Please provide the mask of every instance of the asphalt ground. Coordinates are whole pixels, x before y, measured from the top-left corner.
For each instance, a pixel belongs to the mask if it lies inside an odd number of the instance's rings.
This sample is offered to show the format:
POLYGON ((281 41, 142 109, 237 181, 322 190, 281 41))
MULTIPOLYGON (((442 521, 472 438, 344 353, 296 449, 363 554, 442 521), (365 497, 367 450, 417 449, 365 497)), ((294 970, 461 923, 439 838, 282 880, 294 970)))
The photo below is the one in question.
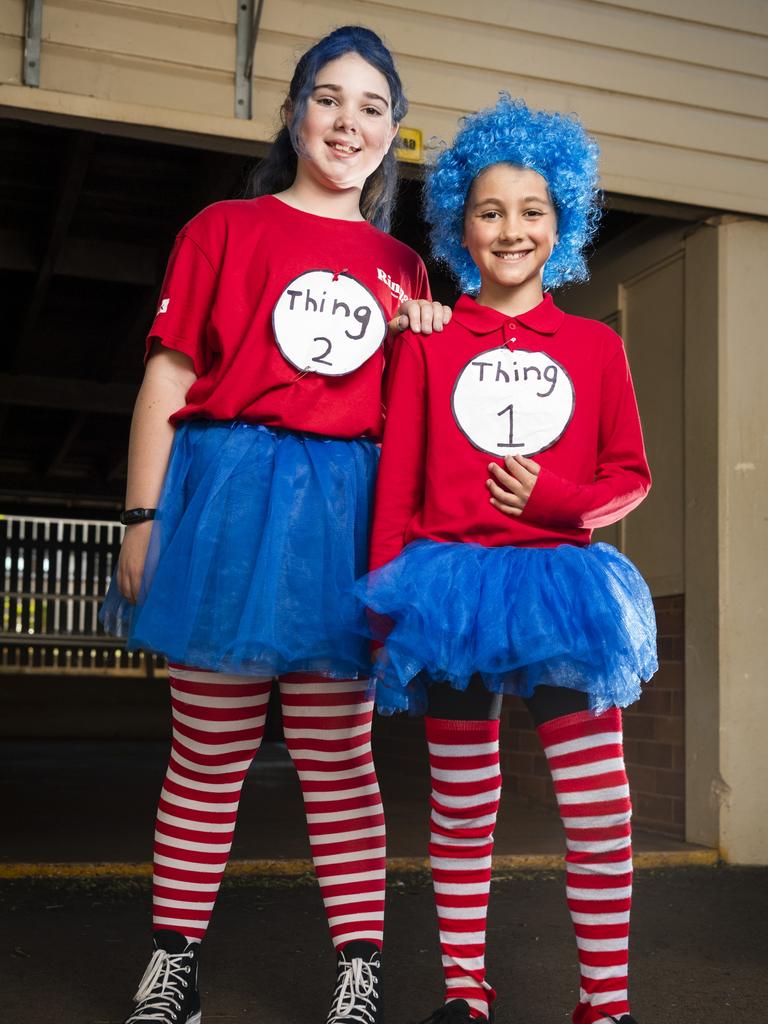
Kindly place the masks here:
MULTIPOLYGON (((640 1024, 760 1024, 768 1019, 768 869, 721 867, 676 868, 636 872, 631 965, 632 1009, 640 1024)), ((0 880, 0 1022, 10 1024, 119 1024, 130 1010, 130 998, 149 959, 149 880, 96 878, 60 880, 0 880)), ((324 1024, 333 984, 334 962, 318 890, 311 876, 238 879, 226 880, 202 954, 201 985, 204 1024, 324 1024)), ((489 979, 499 990, 497 1024, 567 1024, 576 998, 578 979, 574 949, 564 897, 562 872, 517 872, 493 882, 488 939, 489 979)), ((406 1024, 426 1017, 442 998, 435 916, 428 877, 417 873, 394 877, 388 891, 385 990, 387 1024, 406 1024)))
MULTIPOLYGON (((0 1024, 120 1024, 129 1012, 133 994, 150 955, 150 866, 153 818, 168 751, 167 741, 48 740, 7 740, 0 749, 0 1024)), ((231 863, 203 951, 201 982, 204 1024, 324 1024, 334 980, 334 960, 319 894, 311 871, 300 793, 293 769, 282 745, 267 744, 254 764, 245 787, 231 863)), ((768 869, 716 868, 716 852, 637 831, 635 845, 637 865, 632 967, 633 1011, 641 1024, 738 1024, 768 1019, 768 869)), ((489 979, 499 992, 497 1024, 567 1024, 578 993, 578 973, 560 869, 564 841, 558 816, 504 793, 496 839, 496 869, 489 926, 489 979)), ((428 778, 404 776, 384 762, 380 769, 392 866, 388 896, 385 978, 388 1024, 405 1024, 423 1019, 439 1003, 442 993, 434 907, 427 873, 417 868, 426 853, 428 778)))

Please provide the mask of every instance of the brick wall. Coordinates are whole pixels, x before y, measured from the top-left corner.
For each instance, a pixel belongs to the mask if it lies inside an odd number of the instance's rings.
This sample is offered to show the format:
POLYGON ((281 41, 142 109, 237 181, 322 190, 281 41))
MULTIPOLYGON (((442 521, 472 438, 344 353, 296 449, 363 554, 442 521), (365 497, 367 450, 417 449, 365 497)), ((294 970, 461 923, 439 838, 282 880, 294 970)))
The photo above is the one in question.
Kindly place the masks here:
MULTIPOLYGON (((638 703, 624 713, 625 752, 633 801, 635 826, 679 838, 684 837, 684 788, 685 784, 684 715, 684 597, 679 595, 655 599, 658 629, 660 669, 638 703)), ((501 758, 505 788, 537 803, 554 805, 554 798, 546 762, 528 712, 520 699, 507 697, 504 702, 501 727, 501 758)), ((376 719, 374 736, 377 760, 385 767, 397 765, 402 773, 421 774, 427 770, 422 720, 395 716, 376 719)))
POLYGON ((633 798, 635 822, 638 826, 680 838, 684 837, 685 815, 685 703, 684 680, 684 597, 680 596, 659 598, 655 601, 659 641, 659 671, 639 702, 625 713, 625 752, 633 798))
POLYGON ((373 746, 375 763, 384 771, 396 772, 400 774, 416 776, 428 776, 428 765, 423 718, 399 714, 390 716, 373 715, 373 746))
MULTIPOLYGON (((684 836, 684 792, 685 782, 684 713, 684 597, 679 595, 655 599, 659 642, 659 671, 638 703, 624 712, 625 753, 633 802, 635 826, 680 838, 684 836)), ((502 768, 507 788, 538 803, 555 804, 546 762, 527 711, 521 701, 507 697, 502 715, 502 768)))

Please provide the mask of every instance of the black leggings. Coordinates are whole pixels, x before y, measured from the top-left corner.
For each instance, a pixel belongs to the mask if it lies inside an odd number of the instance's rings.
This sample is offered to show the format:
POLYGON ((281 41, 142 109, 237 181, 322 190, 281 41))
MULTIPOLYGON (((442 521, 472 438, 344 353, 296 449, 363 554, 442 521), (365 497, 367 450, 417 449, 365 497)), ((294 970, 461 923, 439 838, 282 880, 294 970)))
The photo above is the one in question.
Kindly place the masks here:
MULTIPOLYGON (((489 692, 479 676, 474 675, 466 691, 459 691, 444 683, 432 683, 428 689, 428 707, 427 714, 431 717, 459 721, 490 721, 500 718, 503 695, 489 692)), ((532 697, 524 699, 536 726, 566 715, 588 709, 588 699, 586 693, 568 688, 542 685, 536 688, 532 697)))

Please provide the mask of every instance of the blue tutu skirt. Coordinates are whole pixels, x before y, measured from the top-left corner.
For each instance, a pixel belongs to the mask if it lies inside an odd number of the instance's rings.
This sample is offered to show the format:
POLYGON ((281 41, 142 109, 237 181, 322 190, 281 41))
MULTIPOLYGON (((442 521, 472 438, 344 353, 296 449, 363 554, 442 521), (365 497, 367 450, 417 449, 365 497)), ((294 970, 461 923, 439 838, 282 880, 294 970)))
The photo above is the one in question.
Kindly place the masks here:
POLYGON ((368 608, 367 634, 386 641, 385 654, 375 667, 377 707, 384 714, 406 709, 419 714, 426 709, 428 684, 442 681, 461 691, 477 673, 490 691, 529 697, 540 683, 587 692, 591 709, 599 713, 611 707, 623 707, 640 698, 640 683, 650 678, 657 669, 655 614, 649 589, 633 564, 610 545, 600 543, 584 548, 566 544, 551 548, 485 547, 477 544, 416 541, 407 546, 396 559, 361 579, 354 589, 361 605, 368 608))
POLYGON ((325 439, 241 422, 191 421, 178 427, 153 530, 138 604, 130 606, 112 580, 100 617, 108 632, 127 638, 128 647, 164 654, 170 661, 212 670, 263 675, 308 671, 332 678, 352 678, 370 675, 369 645, 359 625, 352 595, 353 582, 367 570, 367 549, 378 448, 370 441, 325 439))

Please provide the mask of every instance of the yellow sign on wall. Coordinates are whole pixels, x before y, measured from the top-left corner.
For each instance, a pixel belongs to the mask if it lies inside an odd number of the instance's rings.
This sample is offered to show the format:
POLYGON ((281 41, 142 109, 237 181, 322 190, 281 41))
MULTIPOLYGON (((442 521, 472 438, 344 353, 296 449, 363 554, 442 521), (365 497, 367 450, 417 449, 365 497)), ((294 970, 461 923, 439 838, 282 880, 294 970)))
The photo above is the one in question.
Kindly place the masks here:
POLYGON ((421 163, 423 159, 422 138, 422 133, 419 129, 407 128, 401 127, 398 134, 398 146, 395 151, 395 156, 400 161, 417 163, 421 163))

